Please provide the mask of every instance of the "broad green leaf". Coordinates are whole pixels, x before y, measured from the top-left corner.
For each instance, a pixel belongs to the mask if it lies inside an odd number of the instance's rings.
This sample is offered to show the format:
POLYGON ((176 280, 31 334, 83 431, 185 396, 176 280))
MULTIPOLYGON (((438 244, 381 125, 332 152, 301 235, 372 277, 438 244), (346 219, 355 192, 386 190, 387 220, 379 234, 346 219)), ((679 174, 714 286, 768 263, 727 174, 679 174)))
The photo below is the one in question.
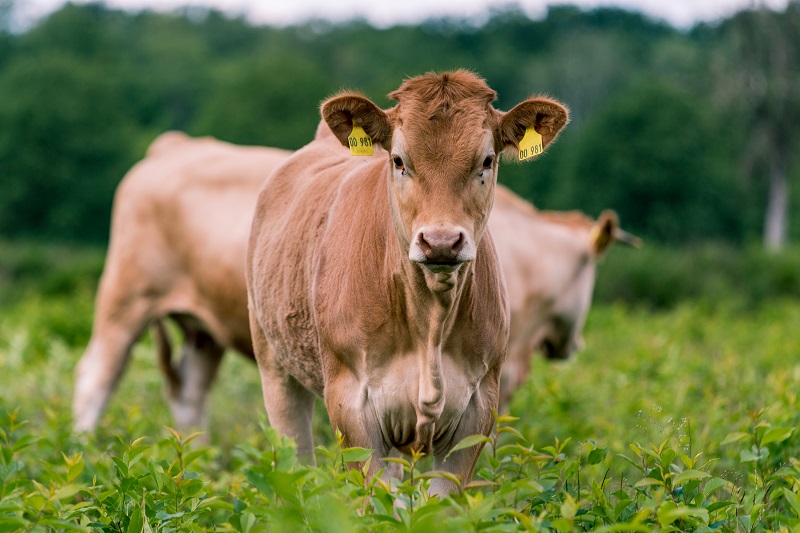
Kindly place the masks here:
POLYGON ((597 448, 593 450, 588 454, 587 462, 589 465, 593 465, 601 463, 606 458, 607 454, 607 448, 597 448))
POLYGON ((480 434, 474 434, 466 437, 459 442, 449 451, 445 457, 445 461, 452 454, 457 451, 468 448, 478 445, 487 443, 491 442, 491 438, 487 436, 480 434))
POLYGON ((790 505, 795 515, 800 518, 800 494, 793 492, 786 487, 783 487, 782 490, 784 497, 790 505))
POLYGON ((717 477, 710 480, 704 485, 703 493, 706 497, 713 492, 729 484, 729 482, 721 478, 717 477))
POLYGON ((506 426, 498 428, 496 432, 498 435, 504 433, 510 433, 517 437, 518 439, 523 440, 524 440, 524 436, 516 429, 510 426, 506 426))
POLYGON ((728 500, 722 501, 712 503, 706 507, 707 510, 710 514, 720 509, 726 508, 736 504, 737 503, 733 501, 728 500))
POLYGON ((752 437, 752 435, 748 433, 739 432, 735 432, 727 435, 720 444, 724 445, 745 440, 752 437))
POLYGON ((207 449, 200 449, 193 451, 186 454, 183 459, 183 465, 185 469, 192 463, 200 457, 207 454, 209 450, 207 449))
POLYGON ((454 483, 459 488, 463 485, 459 477, 452 473, 446 471, 438 470, 431 470, 433 471, 426 472, 417 477, 423 479, 432 479, 441 478, 446 479, 454 483))
POLYGON ((695 470, 687 470, 678 474, 673 480, 673 486, 683 485, 686 481, 704 479, 712 476, 706 472, 695 470))
POLYGON ((708 525, 709 518, 708 511, 704 508, 689 507, 682 505, 678 506, 673 501, 665 501, 659 508, 657 512, 658 520, 662 527, 668 526, 677 520, 683 518, 696 518, 703 522, 704 525, 708 525))
POLYGON ((636 532, 647 533, 651 533, 651 528, 645 525, 637 523, 620 523, 607 526, 605 526, 592 530, 596 533, 631 533, 636 532))
POLYGON ((790 437, 794 430, 794 428, 788 427, 774 427, 766 431, 762 437, 761 442, 762 446, 775 442, 775 443, 784 441, 790 437))
POLYGON ((663 486, 664 482, 663 481, 651 478, 643 478, 633 485, 634 487, 641 488, 641 487, 652 486, 656 485, 659 486, 663 486))
POLYGON ((487 480, 475 480, 463 486, 463 490, 467 490, 477 488, 497 486, 498 484, 495 482, 487 480))
POLYGON ((350 463, 361 462, 365 461, 370 457, 372 453, 371 449, 362 448, 358 447, 353 447, 349 448, 345 448, 341 450, 342 458, 343 463, 350 463))
POLYGON ((250 512, 246 512, 241 515, 240 521, 241 531, 243 533, 248 533, 256 523, 256 518, 254 514, 250 512))
POLYGON ((83 489, 83 486, 78 484, 69 484, 63 486, 56 490, 53 495, 55 499, 62 500, 70 498, 83 489))
POLYGON ((754 446, 749 450, 740 450, 740 458, 741 462, 754 462, 768 458, 769 452, 768 448, 763 447, 759 450, 754 446))
POLYGON ((127 529, 127 533, 142 533, 143 529, 143 524, 142 511, 139 507, 131 513, 130 517, 130 521, 127 529))
POLYGON ((24 449, 41 440, 42 438, 30 435, 25 435, 13 443, 12 448, 14 452, 18 452, 24 449))

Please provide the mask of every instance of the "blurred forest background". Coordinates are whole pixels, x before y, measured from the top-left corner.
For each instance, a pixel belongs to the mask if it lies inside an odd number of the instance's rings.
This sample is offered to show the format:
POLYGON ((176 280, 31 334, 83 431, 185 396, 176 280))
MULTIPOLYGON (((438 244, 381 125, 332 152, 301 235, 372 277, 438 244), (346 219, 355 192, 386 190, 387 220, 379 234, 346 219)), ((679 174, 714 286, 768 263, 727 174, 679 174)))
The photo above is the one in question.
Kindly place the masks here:
MULTIPOLYGON (((651 252, 638 254, 641 270, 660 270, 660 278, 644 280, 656 302, 708 288, 707 280, 691 279, 700 268, 731 279, 731 287, 772 267, 775 290, 800 293, 800 256, 784 251, 779 267, 772 266, 778 256, 761 251, 782 249, 800 236, 800 217, 790 215, 800 203, 800 163, 800 2, 792 0, 783 11, 749 8, 721 21, 681 30, 638 13, 614 8, 551 7, 543 19, 532 20, 520 9, 508 6, 494 11, 480 24, 469 20, 439 19, 416 25, 377 29, 363 21, 335 24, 319 20, 284 28, 251 25, 248 21, 205 8, 186 8, 171 14, 120 11, 97 4, 67 5, 22 32, 12 27, 14 0, 0 0, 0 257, 0 277, 8 280, 50 265, 20 251, 19 243, 59 243, 56 264, 66 256, 63 245, 102 248, 107 243, 112 196, 117 183, 158 134, 171 128, 234 142, 296 149, 311 140, 319 118, 318 103, 341 88, 359 89, 385 108, 393 104, 385 96, 406 77, 427 71, 464 67, 478 71, 499 94, 498 108, 508 109, 531 93, 547 93, 568 104, 573 119, 557 144, 533 165, 502 164, 499 180, 544 209, 580 209, 595 217, 605 207, 617 210, 626 229, 644 238, 651 252), (688 259, 675 259, 677 250, 704 249, 688 259)), ((629 273, 610 291, 622 297, 636 290, 635 275, 629 273)))

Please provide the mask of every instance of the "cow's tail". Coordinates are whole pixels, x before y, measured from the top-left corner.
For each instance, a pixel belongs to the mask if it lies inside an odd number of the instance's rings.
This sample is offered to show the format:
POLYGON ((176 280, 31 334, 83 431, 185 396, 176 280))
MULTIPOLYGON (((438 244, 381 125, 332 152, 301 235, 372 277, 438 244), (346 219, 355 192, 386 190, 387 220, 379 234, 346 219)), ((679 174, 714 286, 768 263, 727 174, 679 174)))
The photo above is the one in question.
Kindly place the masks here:
POLYGON ((168 390, 171 395, 180 390, 181 380, 179 373, 176 370, 172 363, 172 348, 163 318, 158 318, 153 321, 153 329, 156 348, 158 356, 158 365, 167 380, 168 390))

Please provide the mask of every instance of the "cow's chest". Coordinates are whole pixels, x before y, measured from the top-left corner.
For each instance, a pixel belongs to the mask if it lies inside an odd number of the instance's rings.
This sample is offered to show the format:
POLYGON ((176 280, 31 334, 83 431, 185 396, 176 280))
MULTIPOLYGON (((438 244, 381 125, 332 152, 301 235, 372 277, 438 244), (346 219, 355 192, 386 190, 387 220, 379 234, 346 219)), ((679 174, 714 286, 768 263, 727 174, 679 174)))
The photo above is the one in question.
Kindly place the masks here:
POLYGON ((485 365, 468 365, 464 358, 456 358, 452 354, 442 353, 441 368, 442 405, 439 414, 432 416, 425 413, 420 404, 425 395, 423 382, 428 378, 429 370, 424 356, 416 353, 409 353, 393 357, 390 362, 370 368, 367 373, 366 411, 368 416, 379 424, 385 444, 408 453, 412 447, 417 449, 429 439, 420 433, 432 432, 433 443, 448 439, 458 424, 485 373, 485 365))

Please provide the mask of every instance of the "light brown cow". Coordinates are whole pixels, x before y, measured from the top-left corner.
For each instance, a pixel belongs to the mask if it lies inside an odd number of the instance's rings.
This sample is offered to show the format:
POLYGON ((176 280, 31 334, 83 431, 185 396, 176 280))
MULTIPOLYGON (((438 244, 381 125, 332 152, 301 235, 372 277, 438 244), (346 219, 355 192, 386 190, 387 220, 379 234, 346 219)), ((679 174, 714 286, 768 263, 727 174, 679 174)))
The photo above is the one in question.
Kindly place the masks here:
MULTIPOLYGON (((165 355, 161 363, 169 378, 168 396, 175 420, 180 427, 204 426, 204 401, 225 348, 233 348, 252 357, 244 278, 246 244, 258 189, 266 176, 291 153, 276 149, 235 146, 212 139, 191 139, 182 133, 172 132, 160 136, 150 147, 146 158, 133 167, 121 182, 115 196, 109 249, 97 296, 91 341, 77 367, 73 411, 76 430, 93 430, 125 366, 132 346, 148 324, 154 321, 161 329, 160 317, 172 316, 183 331, 186 339, 180 368, 174 368, 165 355)), ((167 354, 163 330, 158 330, 162 355, 167 354)))
MULTIPOLYGON (((509 314, 503 278, 487 225, 494 197, 498 156, 504 152, 516 155, 528 127, 542 135, 541 149, 553 141, 567 121, 566 109, 549 98, 529 98, 505 114, 490 106, 496 95, 482 79, 464 70, 437 75, 432 73, 407 80, 390 97, 399 103, 385 112, 359 93, 343 93, 326 101, 321 108, 324 121, 317 139, 297 152, 267 179, 258 198, 248 250, 247 281, 252 336, 269 420, 280 433, 295 438, 300 453, 313 461, 311 422, 315 393, 324 399, 332 425, 342 431, 347 445, 374 449, 368 474, 378 473, 391 450, 433 452, 435 467, 470 480, 481 446, 460 450, 443 460, 454 445, 469 434, 489 434, 493 425, 492 409, 498 408, 500 370, 507 349, 509 314), (352 157, 346 149, 355 126, 360 126, 380 149, 372 158, 352 157)), ((432 493, 451 491, 453 484, 442 478, 432 481, 432 493)))
MULTIPOLYGON (((160 195, 158 201, 169 217, 145 218, 144 225, 135 218, 124 219, 116 208, 112 243, 163 263, 190 264, 199 257, 218 257, 242 260, 238 268, 221 266, 226 274, 198 280, 186 279, 192 272, 172 270, 168 279, 177 285, 199 287, 205 285, 206 300, 194 299, 193 306, 175 305, 181 292, 176 286, 160 290, 164 300, 158 306, 169 310, 153 320, 161 366, 166 375, 168 397, 178 428, 203 428, 205 398, 211 386, 223 349, 232 349, 253 358, 246 312, 226 312, 230 309, 247 309, 244 278, 246 242, 256 198, 264 179, 264 172, 292 154, 265 147, 239 147, 209 138, 194 139, 177 132, 168 132, 152 143, 146 160, 136 166, 122 183, 145 179, 137 176, 144 173, 181 182, 180 194, 167 197, 160 195), (209 239, 202 233, 184 236, 193 247, 164 247, 162 238, 152 238, 177 224, 192 231, 206 232, 196 213, 214 213, 214 219, 241 224, 222 238, 209 239), (184 334, 183 357, 177 370, 171 363, 171 347, 158 317, 169 315, 177 322, 184 334), (225 184, 225 195, 239 200, 218 203, 221 183, 225 184), (185 209, 185 198, 191 198, 192 209, 185 209), (214 295, 222 295, 227 301, 213 301, 214 295), (175 255, 185 251, 190 253, 185 258, 175 255), (208 324, 216 325, 216 335, 208 324)), ((632 243, 630 235, 613 228, 614 217, 605 215, 596 223, 580 214, 539 211, 499 184, 489 222, 509 293, 511 323, 508 356, 502 370, 500 406, 503 411, 513 393, 527 377, 531 354, 539 348, 549 357, 566 358, 578 346, 583 324, 591 301, 596 259, 611 240, 632 243)), ((117 262, 120 254, 109 254, 106 269, 122 286, 104 282, 98 296, 94 344, 100 344, 117 321, 102 314, 109 311, 120 316, 125 312, 117 302, 127 301, 134 307, 153 307, 148 291, 128 292, 131 287, 149 287, 161 283, 149 276, 165 277, 165 272, 139 268, 136 261, 117 262)), ((113 383, 106 380, 100 389, 92 379, 79 379, 76 385, 75 419, 79 429, 92 429, 113 383)), ((143 194, 142 187, 124 187, 117 194, 116 205, 130 215, 141 212, 159 190, 143 194)), ((120 351, 95 352, 91 372, 95 375, 119 375, 120 351)), ((122 323, 124 336, 134 338, 141 327, 141 319, 122 323)), ((160 179, 147 181, 155 189, 162 187, 160 179)))
POLYGON ((612 242, 620 242, 633 246, 640 245, 639 239, 621 230, 615 212, 606 210, 596 222, 577 211, 567 212, 540 211, 504 187, 498 186, 489 226, 495 241, 508 289, 511 319, 508 355, 503 367, 500 404, 503 411, 514 393, 528 376, 532 354, 539 349, 548 359, 566 359, 583 345, 581 334, 591 304, 597 261, 612 242))

